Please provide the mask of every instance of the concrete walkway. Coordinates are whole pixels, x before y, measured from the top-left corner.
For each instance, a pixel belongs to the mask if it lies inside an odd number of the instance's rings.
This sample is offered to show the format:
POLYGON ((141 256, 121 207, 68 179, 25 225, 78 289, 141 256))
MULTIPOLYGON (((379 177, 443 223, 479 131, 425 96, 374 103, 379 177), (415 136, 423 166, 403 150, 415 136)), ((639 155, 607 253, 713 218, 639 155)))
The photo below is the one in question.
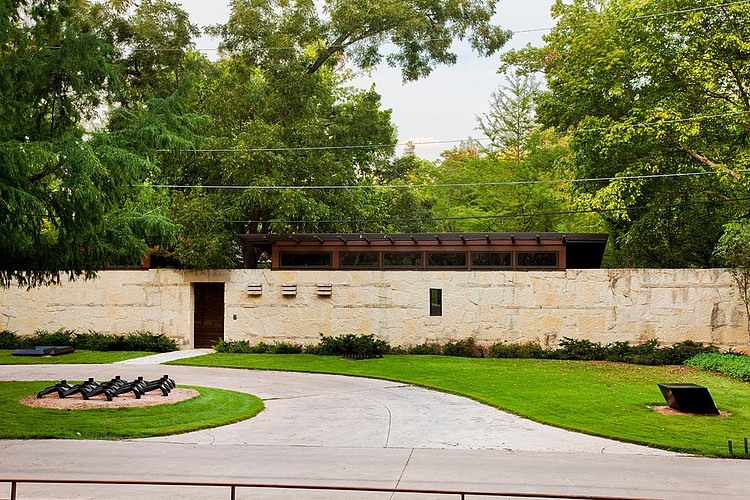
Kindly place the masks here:
POLYGON ((195 357, 207 354, 213 353, 214 349, 194 349, 190 350, 182 350, 156 354, 122 361, 113 364, 134 364, 138 365, 149 364, 161 364, 170 361, 195 357))
MULTIPOLYGON (((682 456, 543 426, 456 396, 386 381, 326 375, 156 365, 143 358, 141 363, 132 362, 113 365, 26 365, 0 366, 0 380, 110 379, 114 376, 155 378, 168 373, 178 384, 220 387, 255 394, 265 400, 266 410, 253 419, 228 426, 180 435, 123 442, 79 441, 0 441, 0 477, 47 477, 124 478, 379 486, 587 494, 673 498, 740 498, 747 490, 738 479, 750 473, 750 461, 711 460, 682 456)), ((266 492, 247 490, 237 498, 377 498, 353 494, 266 492)), ((223 498, 228 498, 225 492, 144 489, 143 494, 148 498, 223 498)), ((24 485, 24 498, 51 498, 44 486, 24 485)), ((55 498, 93 498, 78 488, 56 490, 55 498)), ((107 489, 108 498, 133 498, 134 489, 107 489)))

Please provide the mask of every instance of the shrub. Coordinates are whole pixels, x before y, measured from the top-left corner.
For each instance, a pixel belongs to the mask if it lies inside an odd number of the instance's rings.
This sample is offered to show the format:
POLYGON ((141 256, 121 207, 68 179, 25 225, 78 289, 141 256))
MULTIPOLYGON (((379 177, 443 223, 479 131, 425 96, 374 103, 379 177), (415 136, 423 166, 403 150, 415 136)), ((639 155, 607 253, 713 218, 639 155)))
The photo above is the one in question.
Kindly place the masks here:
POLYGON ((671 346, 671 351, 668 358, 669 362, 664 364, 682 364, 687 360, 701 353, 708 353, 719 354, 719 349, 715 346, 711 345, 705 346, 701 343, 694 342, 690 340, 682 341, 671 346))
MULTIPOLYGON (((404 351, 405 354, 414 355, 443 355, 443 348, 439 344, 435 343, 424 343, 417 345, 408 347, 404 351)), ((397 353, 392 350, 392 353, 397 353)))
POLYGON ((744 355, 732 354, 723 354, 707 352, 702 352, 690 358, 684 362, 685 365, 697 368, 718 372, 730 377, 750 382, 750 357, 744 355))
POLYGON ((150 332, 138 332, 122 335, 109 335, 96 332, 79 333, 69 330, 60 329, 54 332, 39 330, 30 336, 18 336, 9 332, 0 332, 0 349, 30 349, 36 346, 51 345, 68 345, 77 349, 97 351, 134 351, 157 352, 168 352, 177 350, 177 344, 174 340, 162 334, 154 334, 150 332))
POLYGON ((372 335, 345 335, 337 337, 328 337, 321 334, 320 343, 303 347, 297 344, 283 342, 274 344, 260 343, 252 346, 248 341, 221 341, 215 346, 216 352, 250 353, 293 354, 302 353, 324 355, 334 355, 355 359, 362 359, 370 357, 381 357, 385 353, 416 355, 440 355, 462 357, 522 358, 621 362, 635 364, 656 365, 681 364, 687 359, 701 352, 715 353, 719 350, 713 345, 706 346, 689 340, 666 347, 660 348, 657 338, 633 346, 628 341, 603 344, 582 339, 563 338, 558 349, 552 350, 544 349, 538 342, 528 342, 517 344, 497 343, 488 348, 480 345, 472 338, 447 343, 442 345, 435 343, 426 343, 408 347, 391 347, 384 341, 378 340, 372 335))
POLYGON ((632 345, 628 342, 615 342, 604 346, 604 359, 608 361, 648 365, 661 365, 665 359, 664 350, 659 348, 657 339, 652 339, 640 344, 632 345))
POLYGON ((5 330, 0 331, 0 349, 15 349, 18 344, 18 339, 15 333, 5 330))
POLYGON ((228 353, 245 354, 253 352, 253 346, 246 340, 232 341, 220 340, 213 347, 216 352, 223 353, 228 353))
POLYGON ((564 337, 560 343, 560 347, 553 352, 553 357, 557 359, 574 360, 602 360, 606 359, 606 349, 601 343, 597 343, 584 339, 575 339, 564 337))
POLYGON ((301 354, 304 350, 303 346, 298 344, 283 342, 278 342, 271 344, 263 342, 253 345, 244 339, 239 341, 222 341, 213 348, 218 352, 242 353, 253 354, 301 354))
POLYGON ((77 334, 73 340, 74 348, 87 350, 100 351, 126 350, 122 348, 123 341, 121 336, 113 336, 91 331, 87 333, 77 334))
POLYGON ((367 335, 360 335, 348 334, 337 337, 329 337, 321 334, 321 339, 319 345, 312 347, 308 347, 307 352, 316 354, 341 356, 350 359, 363 359, 381 357, 386 353, 390 351, 390 347, 387 342, 375 338, 373 334, 367 335))
POLYGON ((485 353, 486 349, 482 346, 476 343, 473 338, 469 337, 469 338, 455 342, 449 342, 444 345, 442 350, 444 355, 448 356, 463 357, 469 357, 478 358, 485 357, 485 353))
POLYGON ((75 347, 73 340, 75 336, 75 331, 61 329, 54 332, 50 332, 43 330, 37 330, 32 336, 24 336, 18 337, 18 348, 26 349, 30 349, 36 346, 67 345, 75 347))
POLYGON ((687 359, 701 352, 718 352, 718 348, 711 345, 707 346, 690 340, 677 343, 670 347, 659 348, 657 339, 652 339, 637 345, 631 345, 627 342, 616 342, 604 345, 581 339, 564 338, 559 349, 554 351, 551 356, 557 359, 576 360, 602 360, 647 365, 680 365, 687 359))
POLYGON ((281 342, 277 342, 273 347, 273 353, 278 354, 299 354, 304 352, 304 346, 295 343, 281 342))
POLYGON ((542 348, 540 344, 531 341, 526 343, 515 344, 497 343, 491 346, 489 350, 489 356, 493 358, 534 358, 541 359, 549 357, 549 352, 542 348))
POLYGON ((122 337, 114 336, 112 347, 108 350, 144 351, 153 352, 169 352, 177 350, 177 346, 175 340, 170 338, 163 334, 155 334, 145 331, 128 334, 122 337))

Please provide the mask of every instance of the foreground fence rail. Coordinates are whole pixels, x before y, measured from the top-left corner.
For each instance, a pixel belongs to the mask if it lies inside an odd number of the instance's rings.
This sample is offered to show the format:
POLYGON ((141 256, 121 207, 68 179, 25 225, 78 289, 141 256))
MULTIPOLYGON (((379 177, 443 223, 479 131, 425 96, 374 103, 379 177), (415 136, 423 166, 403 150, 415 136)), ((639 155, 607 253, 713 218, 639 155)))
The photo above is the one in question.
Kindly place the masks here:
POLYGON ((18 491, 18 485, 25 484, 75 485, 122 486, 199 487, 227 489, 230 500, 235 500, 238 489, 266 489, 302 491, 327 491, 336 492, 405 494, 442 496, 464 500, 468 497, 516 498, 583 500, 646 500, 641 498, 629 497, 570 494, 535 493, 521 492, 499 492, 456 490, 423 489, 411 488, 389 488, 358 486, 311 485, 228 482, 153 481, 143 480, 95 480, 73 479, 40 479, 26 478, 22 479, 0 478, 0 484, 10 484, 10 500, 19 500, 18 491))

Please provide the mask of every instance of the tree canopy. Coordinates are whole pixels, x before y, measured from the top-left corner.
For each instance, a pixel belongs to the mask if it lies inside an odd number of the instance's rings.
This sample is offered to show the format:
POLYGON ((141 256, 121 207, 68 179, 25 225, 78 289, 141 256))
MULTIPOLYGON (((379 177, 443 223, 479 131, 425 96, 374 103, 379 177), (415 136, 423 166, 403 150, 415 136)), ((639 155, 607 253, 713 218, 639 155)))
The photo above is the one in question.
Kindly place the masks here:
POLYGON ((571 134, 571 166, 577 178, 593 180, 577 183, 582 206, 595 209, 609 222, 619 254, 617 265, 667 267, 709 266, 715 263, 713 249, 727 221, 747 212, 745 171, 749 162, 750 102, 747 86, 749 73, 750 3, 700 0, 687 3, 670 0, 577 0, 569 2, 558 1, 552 11, 558 22, 539 49, 528 48, 508 55, 507 60, 525 66, 528 71, 543 70, 547 79, 547 90, 538 101, 539 122, 571 134))
MULTIPOLYGON (((14 284, 36 286, 58 281, 62 272, 72 277, 83 275, 90 276, 105 265, 138 263, 152 240, 171 239, 175 229, 151 203, 154 197, 136 187, 154 172, 154 164, 134 146, 133 129, 122 128, 118 135, 93 127, 104 107, 122 105, 128 64, 121 52, 132 28, 122 2, 92 2, 85 0, 52 0, 43 2, 16 1, 3 3, 0 38, 0 228, 7 237, 0 240, 0 286, 14 284)), ((142 102, 137 114, 143 114, 150 107, 142 102)))
POLYGON ((351 86, 352 68, 369 68, 384 59, 401 68, 404 81, 427 76, 435 65, 456 62, 450 47, 452 40, 467 38, 478 52, 488 55, 498 50, 510 34, 490 24, 496 1, 437 1, 341 2, 233 0, 229 22, 209 30, 221 39, 221 58, 200 76, 191 110, 210 119, 199 150, 165 159, 161 180, 171 185, 205 187, 177 190, 172 200, 172 215, 184 228, 175 254, 184 265, 195 267, 253 266, 259 257, 250 249, 241 250, 228 244, 236 233, 315 231, 364 231, 416 227, 413 218, 427 214, 427 201, 406 191, 382 188, 390 183, 398 183, 416 163, 409 158, 393 159, 397 133, 375 89, 358 89, 351 86), (391 42, 399 50, 383 55, 384 42, 391 42))
POLYGON ((496 11, 497 0, 392 0, 376 2, 369 0, 328 0, 321 2, 310 0, 231 0, 232 12, 228 23, 213 28, 212 32, 222 38, 221 47, 227 51, 242 51, 260 66, 272 66, 282 60, 303 65, 309 75, 326 66, 337 66, 343 59, 360 68, 372 68, 384 60, 391 66, 401 68, 403 81, 412 81, 427 76, 437 64, 454 64, 458 58, 451 50, 452 41, 466 39, 477 53, 488 56, 497 52, 510 39, 510 32, 492 24, 492 18, 496 11), (384 54, 386 42, 390 42, 397 50, 384 54))

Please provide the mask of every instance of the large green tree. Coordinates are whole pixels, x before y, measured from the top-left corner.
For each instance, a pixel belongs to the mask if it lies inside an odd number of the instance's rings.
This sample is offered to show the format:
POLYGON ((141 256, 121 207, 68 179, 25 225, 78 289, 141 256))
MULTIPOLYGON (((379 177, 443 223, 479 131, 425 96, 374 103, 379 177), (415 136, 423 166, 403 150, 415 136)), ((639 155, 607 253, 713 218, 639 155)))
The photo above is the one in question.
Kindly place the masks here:
POLYGON ((453 39, 466 39, 482 54, 493 54, 507 39, 509 34, 490 23, 497 2, 472 0, 426 1, 286 1, 234 0, 229 22, 210 31, 221 38, 222 57, 196 87, 195 111, 212 118, 200 148, 193 153, 179 154, 180 161, 165 162, 162 179, 169 184, 203 188, 175 190, 172 207, 175 219, 185 227, 176 252, 183 265, 197 267, 254 266, 259 257, 252 249, 239 249, 229 244, 237 233, 312 231, 358 231, 415 226, 400 214, 425 215, 425 200, 401 190, 384 191, 379 185, 397 183, 415 163, 408 158, 393 160, 396 135, 388 110, 381 109, 380 97, 375 90, 351 88, 352 68, 370 68, 382 60, 400 67, 405 81, 427 76, 435 65, 453 63, 457 57, 449 50, 453 39), (386 42, 393 42, 394 52, 383 53, 386 42), (397 226, 395 219, 407 225, 397 226))
POLYGON ((94 2, 86 0, 49 0, 41 2, 16 0, 3 3, 0 36, 0 228, 5 236, 0 242, 0 286, 15 284, 34 286, 56 282, 62 274, 91 276, 106 264, 136 264, 145 253, 150 239, 169 238, 173 229, 153 206, 154 197, 137 187, 153 172, 153 163, 134 146, 133 130, 120 129, 121 134, 110 134, 96 128, 95 124, 105 107, 120 104, 124 80, 122 44, 130 28, 126 1, 94 2))
POLYGON ((514 152, 507 156, 501 150, 487 155, 479 145, 457 148, 444 152, 441 162, 421 170, 422 181, 434 184, 427 191, 431 201, 436 230, 468 232, 500 231, 505 232, 590 231, 594 222, 588 216, 574 214, 569 184, 558 181, 569 177, 561 160, 568 151, 564 140, 549 130, 538 130, 528 134, 524 141, 525 153, 517 159, 514 152))
POLYGON ((468 40, 472 48, 482 55, 491 55, 497 52, 510 37, 510 32, 492 24, 491 19, 496 12, 497 0, 328 0, 321 2, 310 0, 231 0, 232 13, 229 22, 212 30, 223 38, 222 48, 231 51, 241 50, 262 66, 273 66, 280 60, 298 62, 301 52, 305 55, 303 64, 308 74, 316 73, 321 67, 339 65, 343 58, 359 68, 371 68, 384 60, 391 66, 401 68, 404 81, 412 81, 428 75, 437 64, 455 64, 457 57, 450 47, 454 40, 468 40), (386 47, 394 47, 394 51, 386 52, 386 47))
POLYGON ((510 62, 526 64, 526 70, 544 70, 547 80, 547 91, 541 98, 537 109, 540 122, 571 134, 571 166, 579 179, 604 179, 578 183, 580 201, 584 207, 598 210, 610 225, 619 254, 619 265, 678 267, 713 265, 713 248, 722 232, 723 223, 747 209, 745 173, 749 163, 750 95, 747 88, 750 75, 750 5, 746 2, 726 2, 722 0, 575 0, 571 2, 558 1, 552 11, 558 22, 541 49, 528 49, 509 55, 510 62))

